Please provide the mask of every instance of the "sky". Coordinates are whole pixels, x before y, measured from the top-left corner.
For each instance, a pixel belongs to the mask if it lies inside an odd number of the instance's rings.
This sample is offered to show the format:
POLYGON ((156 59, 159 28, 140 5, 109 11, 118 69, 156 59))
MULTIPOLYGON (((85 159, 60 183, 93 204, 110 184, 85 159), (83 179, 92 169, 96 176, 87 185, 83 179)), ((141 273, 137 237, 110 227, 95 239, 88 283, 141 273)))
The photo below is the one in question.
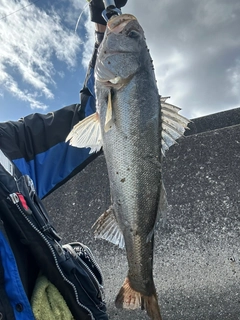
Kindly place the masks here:
MULTIPOLYGON (((136 16, 144 30, 148 46, 153 60, 159 92, 162 96, 172 96, 168 101, 182 108, 181 114, 190 119, 234 108, 240 107, 240 0, 230 0, 128 0, 127 5, 122 9, 122 13, 130 13, 136 16)), ((82 87, 94 44, 94 25, 89 18, 87 0, 1 0, 0 13, 0 121, 16 120, 29 114, 37 112, 44 113, 50 112, 70 104, 79 102, 79 92, 82 87), (82 12, 81 18, 75 33, 78 18, 82 12)))

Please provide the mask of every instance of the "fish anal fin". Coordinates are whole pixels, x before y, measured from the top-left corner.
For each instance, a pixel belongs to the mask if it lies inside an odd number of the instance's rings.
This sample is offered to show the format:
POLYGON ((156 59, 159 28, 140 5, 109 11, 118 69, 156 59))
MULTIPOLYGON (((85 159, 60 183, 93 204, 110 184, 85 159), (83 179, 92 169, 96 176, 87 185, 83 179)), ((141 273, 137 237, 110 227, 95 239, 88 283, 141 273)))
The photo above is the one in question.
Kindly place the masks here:
POLYGON ((126 246, 125 245, 123 234, 121 230, 115 217, 113 207, 111 206, 110 208, 99 217, 92 227, 94 230, 94 234, 95 238, 105 239, 106 240, 114 244, 120 246, 118 247, 122 249, 126 246))
POLYGON ((115 300, 115 306, 118 308, 130 309, 133 310, 138 308, 145 309, 150 318, 154 320, 162 320, 159 307, 156 293, 153 294, 149 296, 141 294, 141 293, 136 291, 132 288, 131 287, 130 282, 128 277, 127 277, 124 282, 115 300))
POLYGON ((100 122, 98 113, 95 113, 87 117, 75 125, 65 140, 70 142, 70 145, 80 148, 90 148, 90 153, 96 152, 100 150, 102 146, 102 137, 101 133, 100 122))

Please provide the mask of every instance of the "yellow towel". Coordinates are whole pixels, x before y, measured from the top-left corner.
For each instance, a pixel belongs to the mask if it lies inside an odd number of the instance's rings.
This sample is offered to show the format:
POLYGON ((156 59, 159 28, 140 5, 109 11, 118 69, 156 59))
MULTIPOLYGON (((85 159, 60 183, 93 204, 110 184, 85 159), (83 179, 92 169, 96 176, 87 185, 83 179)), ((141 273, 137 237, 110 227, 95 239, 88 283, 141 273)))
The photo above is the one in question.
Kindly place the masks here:
POLYGON ((64 299, 61 294, 58 290, 44 275, 40 275, 37 280, 33 292, 31 300, 31 304, 34 315, 37 320, 74 320, 74 319, 64 299))

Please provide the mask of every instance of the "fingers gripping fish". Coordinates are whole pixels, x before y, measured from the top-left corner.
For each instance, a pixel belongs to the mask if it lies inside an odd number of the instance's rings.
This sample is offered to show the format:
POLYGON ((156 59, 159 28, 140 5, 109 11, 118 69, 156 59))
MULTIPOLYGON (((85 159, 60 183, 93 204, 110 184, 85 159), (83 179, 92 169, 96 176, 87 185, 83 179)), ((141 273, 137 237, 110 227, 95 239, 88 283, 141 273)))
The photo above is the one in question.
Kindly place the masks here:
POLYGON ((94 226, 96 237, 105 239, 126 249, 129 269, 127 277, 115 300, 116 306, 131 309, 140 307, 144 308, 151 319, 162 320, 153 278, 153 264, 154 230, 156 225, 167 206, 166 194, 162 180, 162 156, 184 133, 189 121, 177 113, 180 109, 167 103, 165 98, 160 98, 157 87, 151 58, 146 43, 143 30, 134 16, 125 14, 109 19, 103 41, 100 46, 95 69, 95 87, 97 103, 96 113, 88 117, 75 126, 67 138, 73 146, 84 148, 90 148, 90 153, 98 151, 103 148, 108 170, 112 202, 111 206, 96 222, 94 226))

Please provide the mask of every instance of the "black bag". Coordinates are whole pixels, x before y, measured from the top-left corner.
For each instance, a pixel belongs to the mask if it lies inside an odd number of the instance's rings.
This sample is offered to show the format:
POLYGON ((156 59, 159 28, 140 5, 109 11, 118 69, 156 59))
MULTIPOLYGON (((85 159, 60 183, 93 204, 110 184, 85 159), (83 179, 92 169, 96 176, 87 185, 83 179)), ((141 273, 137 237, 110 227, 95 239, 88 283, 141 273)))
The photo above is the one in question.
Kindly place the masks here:
POLYGON ((10 173, 0 162, 0 207, 1 219, 11 225, 18 235, 20 240, 29 247, 42 273, 53 283, 63 296, 71 312, 76 320, 107 320, 106 306, 103 294, 103 278, 100 269, 93 256, 89 248, 80 243, 72 243, 62 246, 60 243, 60 238, 51 224, 43 205, 35 192, 32 181, 29 176, 22 176, 13 164, 10 173))

